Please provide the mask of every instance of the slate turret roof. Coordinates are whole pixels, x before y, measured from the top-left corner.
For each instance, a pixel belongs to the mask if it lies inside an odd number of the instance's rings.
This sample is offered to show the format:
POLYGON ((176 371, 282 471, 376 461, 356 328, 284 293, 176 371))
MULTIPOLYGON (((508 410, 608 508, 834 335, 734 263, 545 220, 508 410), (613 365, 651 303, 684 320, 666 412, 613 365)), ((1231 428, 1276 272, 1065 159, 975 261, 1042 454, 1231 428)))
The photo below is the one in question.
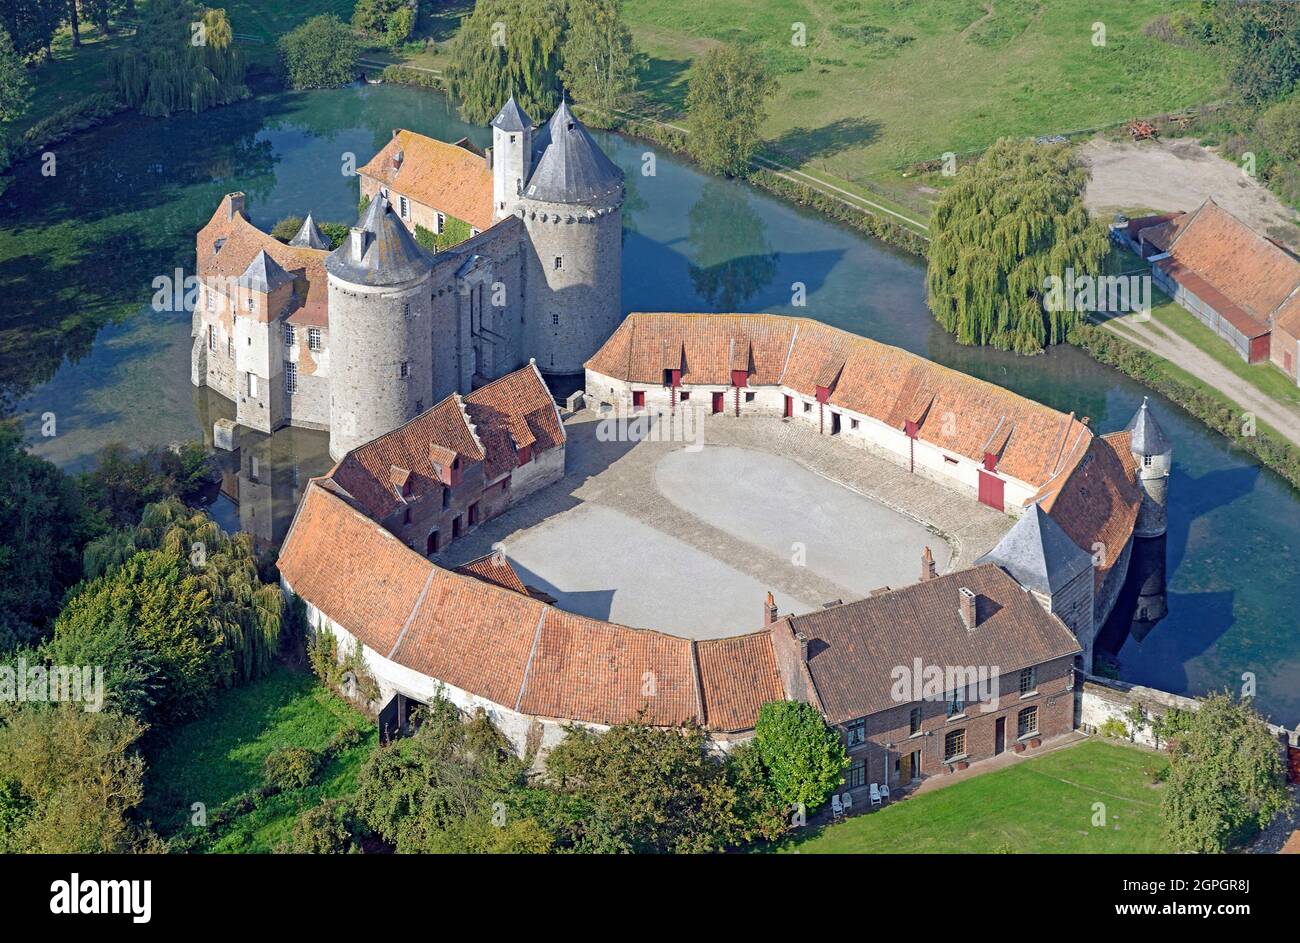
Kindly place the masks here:
POLYGON ((295 236, 287 243, 292 246, 319 249, 330 249, 330 242, 324 235, 316 224, 310 211, 302 225, 295 236))
POLYGON ((294 279, 291 275, 271 257, 264 250, 260 250, 238 279, 241 286, 263 293, 269 292, 294 279))
POLYGON ((352 236, 326 258, 325 267, 330 274, 349 283, 371 286, 395 285, 414 280, 430 270, 432 263, 430 255, 418 244, 393 211, 386 197, 381 192, 372 200, 356 227, 365 232, 365 241, 360 258, 354 256, 352 236))
POLYGON ((507 132, 519 132, 534 127, 534 123, 518 104, 512 95, 491 123, 492 126, 507 132))
POLYGON ((1148 398, 1144 396, 1143 402, 1125 430, 1129 433, 1132 452, 1137 455, 1159 455, 1172 451, 1172 445, 1149 409, 1148 398))
POLYGON ((585 127, 571 112, 566 102, 562 102, 537 139, 534 149, 535 167, 525 189, 525 196, 540 201, 558 203, 584 203, 606 197, 622 189, 623 173, 602 151, 585 127))
POLYGON ((1082 572, 1091 569, 1093 558, 1076 545, 1056 521, 1038 504, 1033 504, 991 551, 975 562, 977 566, 986 563, 998 564, 1022 586, 1051 596, 1068 584, 1082 572))

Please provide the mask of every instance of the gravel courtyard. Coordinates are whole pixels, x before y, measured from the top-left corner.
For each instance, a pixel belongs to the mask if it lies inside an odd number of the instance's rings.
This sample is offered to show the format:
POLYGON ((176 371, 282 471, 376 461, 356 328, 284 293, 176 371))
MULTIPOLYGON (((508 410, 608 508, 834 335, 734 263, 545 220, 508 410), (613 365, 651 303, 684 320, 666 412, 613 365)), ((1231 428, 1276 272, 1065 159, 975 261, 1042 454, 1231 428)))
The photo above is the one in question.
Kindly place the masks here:
POLYGON ((558 607, 595 618, 701 639, 758 630, 765 593, 772 590, 781 612, 808 612, 832 601, 857 599, 882 586, 906 586, 918 580, 922 548, 930 545, 940 572, 968 564, 993 544, 1012 523, 1004 516, 861 450, 777 420, 711 418, 705 421, 704 448, 692 449, 679 442, 600 442, 595 415, 582 412, 567 419, 566 477, 455 542, 440 563, 454 566, 500 546, 527 584, 556 596, 558 607))

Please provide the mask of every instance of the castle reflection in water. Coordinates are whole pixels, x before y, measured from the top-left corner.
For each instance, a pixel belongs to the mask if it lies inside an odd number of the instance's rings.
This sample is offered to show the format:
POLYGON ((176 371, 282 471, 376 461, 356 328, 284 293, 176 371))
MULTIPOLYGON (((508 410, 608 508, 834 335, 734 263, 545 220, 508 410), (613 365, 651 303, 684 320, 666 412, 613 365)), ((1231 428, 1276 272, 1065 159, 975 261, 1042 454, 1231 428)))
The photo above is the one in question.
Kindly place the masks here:
POLYGON ((1097 637, 1096 652, 1104 658, 1113 661, 1128 639, 1141 643, 1151 631, 1168 613, 1166 589, 1166 536, 1152 538, 1135 537, 1127 577, 1110 616, 1097 637))

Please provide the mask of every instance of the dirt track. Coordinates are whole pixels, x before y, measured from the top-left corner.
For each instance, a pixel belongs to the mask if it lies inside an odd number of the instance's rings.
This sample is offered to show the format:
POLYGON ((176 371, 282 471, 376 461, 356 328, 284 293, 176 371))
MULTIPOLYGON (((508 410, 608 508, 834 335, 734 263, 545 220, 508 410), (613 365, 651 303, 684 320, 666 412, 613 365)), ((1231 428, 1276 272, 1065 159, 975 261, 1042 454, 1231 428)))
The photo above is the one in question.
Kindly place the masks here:
POLYGON ((1300 253, 1300 228, 1296 224, 1296 213, 1282 204, 1275 195, 1243 173, 1238 165, 1224 159, 1189 139, 1164 142, 1129 143, 1094 139, 1079 147, 1079 155, 1092 167, 1092 180, 1084 197, 1089 209, 1108 213, 1127 208, 1148 208, 1159 211, 1194 210, 1207 197, 1213 197, 1220 205, 1254 229, 1300 253))

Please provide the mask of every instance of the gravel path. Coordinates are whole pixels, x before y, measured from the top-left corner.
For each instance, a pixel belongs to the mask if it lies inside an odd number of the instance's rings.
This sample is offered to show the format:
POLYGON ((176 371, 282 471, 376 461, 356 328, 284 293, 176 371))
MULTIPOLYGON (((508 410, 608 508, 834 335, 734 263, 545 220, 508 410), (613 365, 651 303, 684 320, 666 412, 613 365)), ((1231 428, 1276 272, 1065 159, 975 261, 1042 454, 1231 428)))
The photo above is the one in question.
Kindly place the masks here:
POLYGON ((1121 209, 1139 207, 1160 211, 1192 211, 1208 197, 1250 226, 1295 250, 1300 252, 1300 227, 1296 226, 1297 214, 1283 204, 1272 192, 1244 173, 1241 167, 1200 146, 1194 139, 1132 143, 1109 141, 1098 138, 1079 146, 1078 155, 1092 168, 1092 179, 1084 196, 1088 209, 1109 214, 1121 209))

